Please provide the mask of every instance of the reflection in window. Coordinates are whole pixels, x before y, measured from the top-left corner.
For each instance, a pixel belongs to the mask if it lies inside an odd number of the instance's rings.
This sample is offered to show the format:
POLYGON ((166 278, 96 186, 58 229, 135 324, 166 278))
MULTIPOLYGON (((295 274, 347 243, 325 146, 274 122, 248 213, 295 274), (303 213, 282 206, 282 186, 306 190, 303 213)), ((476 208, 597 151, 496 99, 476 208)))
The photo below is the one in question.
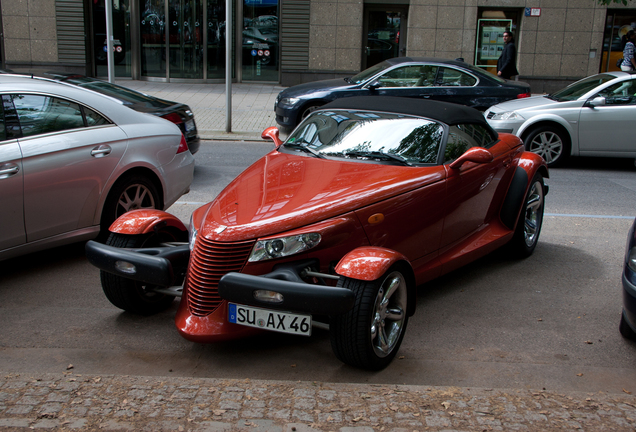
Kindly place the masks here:
POLYGON ((5 124, 4 110, 2 106, 2 104, 0 104, 0 140, 3 141, 7 139, 5 124))
POLYGON ((78 104, 68 101, 47 96, 31 95, 13 95, 13 101, 18 117, 22 131, 23 136, 30 136, 34 135, 84 127, 84 121, 81 110, 78 104))
POLYGON ((417 85, 421 76, 420 72, 421 66, 416 65, 414 66, 409 66, 401 67, 391 70, 384 74, 379 79, 380 87, 412 87, 417 85))
POLYGON ((636 104, 636 80, 630 80, 628 81, 624 81, 613 85, 599 92, 597 96, 601 96, 606 98, 606 105, 631 105, 636 104))
POLYGON ((458 124, 450 127, 449 134, 444 155, 444 163, 449 163, 456 159, 469 149, 473 147, 491 148, 496 142, 496 137, 492 136, 487 129, 480 125, 474 124, 458 124))
POLYGON ((102 116, 94 111, 85 107, 83 107, 87 127, 105 125, 111 123, 107 119, 102 116))
POLYGON ((437 84, 441 86, 471 86, 475 85, 477 81, 476 78, 461 71, 453 68, 441 67, 438 76, 437 80, 437 84))
MULTIPOLYGON (((334 111, 328 112, 318 112, 309 117, 287 140, 285 144, 298 144, 307 146, 328 157, 350 158, 356 160, 364 159, 362 155, 350 153, 357 152, 375 152, 400 156, 411 164, 433 164, 437 163, 444 130, 442 124, 426 119, 396 114, 382 113, 371 113, 360 111, 334 111)), ((378 159, 374 156, 368 159, 378 159)))

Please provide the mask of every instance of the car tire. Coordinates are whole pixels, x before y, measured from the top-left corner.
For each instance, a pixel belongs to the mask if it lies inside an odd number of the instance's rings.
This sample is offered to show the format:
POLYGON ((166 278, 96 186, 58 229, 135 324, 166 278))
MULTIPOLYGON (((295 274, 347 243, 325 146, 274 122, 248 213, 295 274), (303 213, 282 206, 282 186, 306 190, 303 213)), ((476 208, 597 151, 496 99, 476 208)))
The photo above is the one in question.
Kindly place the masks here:
POLYGON ((563 129, 549 125, 543 125, 533 129, 525 136, 524 143, 527 150, 543 157, 549 167, 553 167, 561 165, 570 155, 571 149, 570 137, 563 129))
POLYGON ((300 117, 297 123, 299 123, 298 124, 308 116, 314 111, 320 108, 321 105, 313 103, 302 108, 300 117))
POLYGON ((163 209, 162 199, 155 184, 145 176, 139 175, 131 175, 122 178, 115 183, 110 192, 103 208, 101 222, 101 230, 105 237, 111 224, 120 216, 129 211, 139 209, 163 209))
POLYGON ((374 281, 365 281, 342 277, 337 285, 352 290, 356 297, 354 307, 348 313, 332 317, 330 325, 330 336, 332 348, 337 358, 346 364, 369 370, 380 370, 386 367, 394 358, 402 342, 408 322, 408 288, 406 279, 398 267, 393 267, 382 277, 374 281))
POLYGON ((619 328, 619 330, 621 334, 624 338, 636 341, 636 333, 630 326, 625 318, 624 314, 621 314, 621 318, 619 328))
POLYGON ((542 174, 536 173, 531 182, 523 202, 523 206, 521 210, 513 238, 510 243, 510 247, 515 255, 521 258, 529 257, 534 251, 538 242, 543 220, 544 210, 545 188, 542 174))
MULTIPOLYGON (((169 295, 152 292, 152 287, 141 282, 115 275, 104 271, 100 271, 100 278, 103 291, 110 302, 115 306, 125 311, 141 315, 151 315, 164 311, 170 307, 175 297, 169 295)), ((163 242, 178 240, 168 232, 159 232, 142 235, 128 235, 116 233, 111 233, 105 244, 118 248, 139 248, 156 246, 163 242)))

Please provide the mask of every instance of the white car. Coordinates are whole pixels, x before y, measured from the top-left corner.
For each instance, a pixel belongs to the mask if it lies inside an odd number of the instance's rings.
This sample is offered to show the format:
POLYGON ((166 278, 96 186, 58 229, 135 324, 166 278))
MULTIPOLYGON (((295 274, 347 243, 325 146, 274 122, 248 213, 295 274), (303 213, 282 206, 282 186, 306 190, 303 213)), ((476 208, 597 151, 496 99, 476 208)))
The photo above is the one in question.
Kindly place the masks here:
POLYGON ((91 239, 104 232, 117 217, 130 210, 143 208, 166 209, 189 190, 193 177, 194 159, 179 128, 167 120, 127 108, 119 101, 99 93, 46 79, 12 75, 0 75, 0 195, 2 202, 0 209, 0 260, 64 244, 91 239))
POLYGON ((636 73, 624 72, 607 72, 582 79, 553 94, 508 101, 493 106, 484 112, 488 122, 496 131, 512 133, 523 139, 526 149, 542 156, 550 166, 557 166, 570 156, 591 156, 636 158, 636 140, 634 134, 634 121, 636 117, 636 73))

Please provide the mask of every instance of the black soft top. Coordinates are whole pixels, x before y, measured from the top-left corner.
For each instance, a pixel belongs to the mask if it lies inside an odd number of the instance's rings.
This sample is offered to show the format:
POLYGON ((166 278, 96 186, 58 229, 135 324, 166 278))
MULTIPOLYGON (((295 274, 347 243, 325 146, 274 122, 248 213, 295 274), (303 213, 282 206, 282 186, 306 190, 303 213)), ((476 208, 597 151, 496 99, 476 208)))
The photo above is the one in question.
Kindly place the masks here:
POLYGON ((452 103, 414 98, 407 98, 387 96, 360 96, 354 97, 339 98, 321 107, 320 110, 329 109, 342 109, 376 111, 418 116, 440 121, 449 125, 466 124, 478 124, 493 132, 494 136, 497 136, 488 123, 481 112, 466 106, 452 103))

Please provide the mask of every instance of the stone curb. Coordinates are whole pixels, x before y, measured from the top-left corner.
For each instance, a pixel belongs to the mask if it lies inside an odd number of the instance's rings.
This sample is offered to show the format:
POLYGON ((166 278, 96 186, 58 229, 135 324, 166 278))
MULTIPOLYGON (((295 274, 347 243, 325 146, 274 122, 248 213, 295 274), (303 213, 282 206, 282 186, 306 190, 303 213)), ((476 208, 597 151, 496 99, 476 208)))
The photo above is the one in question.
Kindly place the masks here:
POLYGON ((66 374, 11 374, 0 378, 0 431, 34 430, 77 431, 187 431, 200 432, 245 431, 299 432, 314 431, 364 432, 383 431, 402 432, 413 431, 468 431, 501 430, 531 431, 584 430, 635 431, 636 427, 636 397, 628 394, 583 393, 542 391, 396 385, 336 384, 332 383, 171 377, 160 377, 66 374))

